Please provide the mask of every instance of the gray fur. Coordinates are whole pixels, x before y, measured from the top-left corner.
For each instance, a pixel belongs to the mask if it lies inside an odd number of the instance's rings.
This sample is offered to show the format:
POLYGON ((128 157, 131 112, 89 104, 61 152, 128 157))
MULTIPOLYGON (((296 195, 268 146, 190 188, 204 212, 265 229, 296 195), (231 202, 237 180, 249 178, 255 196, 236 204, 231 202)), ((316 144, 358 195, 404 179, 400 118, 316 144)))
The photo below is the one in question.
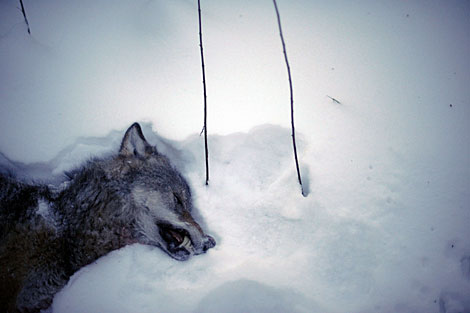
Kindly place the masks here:
POLYGON ((118 155, 110 158, 90 160, 81 168, 72 172, 72 179, 62 191, 54 191, 45 186, 22 183, 10 176, 0 174, 0 312, 37 312, 50 306, 54 295, 64 286, 73 273, 111 251, 133 243, 138 243, 157 246, 173 258, 181 261, 186 260, 192 255, 202 254, 215 245, 215 240, 204 232, 191 216, 192 203, 190 190, 184 178, 171 165, 168 159, 146 142, 139 125, 135 123, 126 132, 118 155))

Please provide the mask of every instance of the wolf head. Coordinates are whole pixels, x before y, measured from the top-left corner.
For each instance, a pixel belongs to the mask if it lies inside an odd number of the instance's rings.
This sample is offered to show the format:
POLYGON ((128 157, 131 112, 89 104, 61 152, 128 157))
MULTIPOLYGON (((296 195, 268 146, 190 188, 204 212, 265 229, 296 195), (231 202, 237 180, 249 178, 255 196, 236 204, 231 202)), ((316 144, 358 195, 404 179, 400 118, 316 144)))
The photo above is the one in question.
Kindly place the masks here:
POLYGON ((159 247, 174 259, 183 261, 194 255, 200 254, 215 246, 215 240, 206 234, 191 215, 192 203, 190 190, 186 181, 167 159, 146 141, 138 124, 133 124, 126 132, 117 156, 100 159, 92 159, 69 175, 70 180, 63 184, 60 190, 18 182, 11 177, 0 175, 0 312, 38 312, 51 304, 54 294, 66 284, 70 276, 81 268, 112 251, 136 242, 159 247))
POLYGON ((215 246, 216 242, 211 236, 206 235, 200 226, 191 216, 192 206, 191 193, 188 184, 178 171, 172 167, 168 159, 157 152, 156 148, 150 145, 145 138, 139 124, 135 123, 127 131, 122 141, 118 157, 115 159, 119 165, 113 162, 112 168, 107 170, 115 173, 115 177, 124 181, 127 185, 128 201, 133 217, 133 226, 129 229, 132 238, 138 242, 159 247, 172 257, 181 261, 186 260, 192 255, 200 254, 215 246))

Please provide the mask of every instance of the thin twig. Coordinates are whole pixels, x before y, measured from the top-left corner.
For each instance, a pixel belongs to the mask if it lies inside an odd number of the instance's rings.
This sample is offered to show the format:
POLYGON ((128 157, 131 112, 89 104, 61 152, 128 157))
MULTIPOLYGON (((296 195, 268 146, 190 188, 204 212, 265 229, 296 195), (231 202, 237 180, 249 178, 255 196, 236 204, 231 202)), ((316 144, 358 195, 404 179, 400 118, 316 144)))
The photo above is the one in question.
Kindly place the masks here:
POLYGON ((294 106, 293 87, 290 67, 287 55, 285 42, 284 39, 281 24, 280 16, 276 1, 277 0, 273 0, 274 5, 277 17, 279 32, 282 44, 285 61, 287 69, 289 83, 290 93, 291 115, 292 137, 293 143, 294 157, 297 171, 298 181, 301 187, 302 195, 307 196, 303 188, 298 160, 295 136, 294 115, 294 106))
POLYGON ((206 176, 206 180, 205 184, 208 185, 209 179, 209 169, 208 152, 207 129, 207 95, 206 88, 205 71, 204 56, 203 52, 202 29, 202 24, 201 11, 200 0, 198 0, 198 8, 199 26, 199 30, 200 52, 201 56, 202 76, 203 85, 204 107, 204 123, 203 130, 204 134, 205 150, 205 154, 206 176))
POLYGON ((329 98, 334 102, 338 104, 341 104, 341 102, 334 98, 328 95, 326 96, 329 98))
POLYGON ((23 15, 24 16, 25 22, 27 26, 27 30, 30 35, 31 35, 31 32, 28 20, 26 14, 24 5, 22 0, 20 0, 21 7, 23 15))

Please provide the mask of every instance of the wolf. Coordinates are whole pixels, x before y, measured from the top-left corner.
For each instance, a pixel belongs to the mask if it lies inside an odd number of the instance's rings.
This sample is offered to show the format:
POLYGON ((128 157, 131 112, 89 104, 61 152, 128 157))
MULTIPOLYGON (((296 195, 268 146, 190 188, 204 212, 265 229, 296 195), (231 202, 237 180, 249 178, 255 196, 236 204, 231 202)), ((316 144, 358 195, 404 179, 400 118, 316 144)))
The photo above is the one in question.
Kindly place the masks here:
POLYGON ((9 175, 0 175, 0 312, 37 312, 50 306, 54 296, 76 271, 112 251, 127 245, 137 243, 158 247, 178 261, 184 261, 194 255, 202 254, 216 245, 214 238, 206 234, 191 215, 192 209, 191 191, 183 176, 171 165, 170 160, 147 142, 138 123, 134 123, 125 133, 118 154, 107 158, 89 160, 86 164, 70 173, 66 186, 58 190, 48 186, 22 182, 9 175))

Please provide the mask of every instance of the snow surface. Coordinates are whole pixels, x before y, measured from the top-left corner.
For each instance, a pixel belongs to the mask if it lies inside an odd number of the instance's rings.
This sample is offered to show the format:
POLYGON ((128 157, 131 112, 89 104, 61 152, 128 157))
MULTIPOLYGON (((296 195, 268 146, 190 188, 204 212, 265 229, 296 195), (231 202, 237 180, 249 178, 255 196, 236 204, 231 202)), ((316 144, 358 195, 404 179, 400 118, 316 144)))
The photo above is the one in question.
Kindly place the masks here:
POLYGON ((146 138, 172 159, 192 185, 199 219, 218 242, 215 248, 186 262, 176 262, 157 249, 135 244, 109 254, 74 275, 67 286, 54 298, 53 312, 435 312, 444 313, 470 312, 470 57, 470 1, 278 1, 294 80, 299 156, 308 197, 301 197, 292 156, 287 80, 272 4, 268 1, 203 1, 204 33, 208 85, 211 182, 209 188, 204 186, 203 141, 198 135, 202 126, 202 104, 196 2, 182 0, 24 1, 33 34, 29 37, 16 1, 0 1, 0 165, 20 175, 58 184, 61 174, 92 156, 116 152, 125 129, 135 121, 143 122, 146 138))

